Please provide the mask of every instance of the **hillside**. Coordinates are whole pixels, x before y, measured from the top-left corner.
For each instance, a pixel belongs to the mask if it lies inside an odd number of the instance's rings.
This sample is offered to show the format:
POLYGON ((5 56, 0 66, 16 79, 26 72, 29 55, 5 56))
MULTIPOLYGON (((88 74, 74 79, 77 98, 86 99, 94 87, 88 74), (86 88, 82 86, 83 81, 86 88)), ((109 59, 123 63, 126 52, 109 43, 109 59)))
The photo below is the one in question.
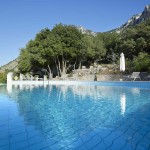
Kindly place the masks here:
POLYGON ((18 67, 18 58, 14 60, 5 65, 4 64, 1 68, 0 66, 0 73, 7 71, 14 70, 12 71, 17 71, 18 70, 17 65, 18 67))

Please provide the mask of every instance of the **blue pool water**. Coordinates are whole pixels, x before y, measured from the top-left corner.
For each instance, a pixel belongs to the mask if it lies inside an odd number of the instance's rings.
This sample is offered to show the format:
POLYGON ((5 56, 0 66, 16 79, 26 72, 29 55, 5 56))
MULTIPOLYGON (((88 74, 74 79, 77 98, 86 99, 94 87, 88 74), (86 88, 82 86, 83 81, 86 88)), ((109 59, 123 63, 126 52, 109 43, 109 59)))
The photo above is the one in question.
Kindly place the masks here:
POLYGON ((83 85, 49 85, 44 87, 42 86, 14 86, 10 89, 4 85, 0 87, 0 150, 76 150, 74 149, 81 150, 150 150, 150 89, 131 88, 120 86, 99 86, 93 85, 89 86, 83 85))

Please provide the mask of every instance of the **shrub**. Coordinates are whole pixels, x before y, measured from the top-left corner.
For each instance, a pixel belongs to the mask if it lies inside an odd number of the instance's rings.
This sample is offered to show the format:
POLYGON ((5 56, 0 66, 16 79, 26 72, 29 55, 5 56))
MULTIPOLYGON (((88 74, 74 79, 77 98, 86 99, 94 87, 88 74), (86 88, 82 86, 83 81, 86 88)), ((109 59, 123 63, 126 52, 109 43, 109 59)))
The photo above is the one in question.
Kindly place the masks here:
POLYGON ((7 81, 7 74, 5 73, 0 73, 0 83, 6 83, 7 81))
POLYGON ((148 71, 146 72, 150 71, 149 68, 150 70, 149 66, 150 68, 150 55, 147 53, 142 52, 140 53, 139 54, 137 57, 135 57, 133 61, 135 68, 136 71, 142 71, 140 72, 144 71, 142 72, 148 71))
POLYGON ((125 64, 125 73, 130 74, 134 71, 134 67, 133 62, 132 60, 126 59, 125 64))

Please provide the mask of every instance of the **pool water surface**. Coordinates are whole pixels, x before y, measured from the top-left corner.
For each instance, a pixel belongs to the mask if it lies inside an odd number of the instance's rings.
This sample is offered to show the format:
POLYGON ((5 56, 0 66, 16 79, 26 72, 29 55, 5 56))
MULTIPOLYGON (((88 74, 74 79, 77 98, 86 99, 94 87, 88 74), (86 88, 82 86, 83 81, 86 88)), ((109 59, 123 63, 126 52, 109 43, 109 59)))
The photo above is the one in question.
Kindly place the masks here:
POLYGON ((74 149, 81 150, 150 150, 150 89, 130 88, 119 86, 97 86, 93 85, 89 86, 81 85, 57 85, 37 86, 29 85, 31 86, 14 86, 10 89, 4 85, 0 85, 0 150, 76 150, 74 149))

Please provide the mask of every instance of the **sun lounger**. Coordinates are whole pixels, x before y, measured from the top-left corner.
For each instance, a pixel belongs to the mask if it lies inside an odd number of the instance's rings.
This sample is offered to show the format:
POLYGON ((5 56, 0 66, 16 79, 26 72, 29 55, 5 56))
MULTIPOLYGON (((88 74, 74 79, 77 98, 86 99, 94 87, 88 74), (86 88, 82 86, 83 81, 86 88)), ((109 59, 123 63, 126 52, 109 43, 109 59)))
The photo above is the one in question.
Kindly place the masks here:
POLYGON ((20 74, 20 80, 22 81, 23 80, 27 80, 27 79, 24 74, 20 74))
POLYGON ((141 72, 134 72, 130 75, 128 76, 124 76, 122 77, 126 80, 131 80, 135 81, 137 79, 141 80, 140 73, 141 72))
POLYGON ((24 75, 26 76, 27 80, 31 80, 31 76, 28 74, 24 75))

